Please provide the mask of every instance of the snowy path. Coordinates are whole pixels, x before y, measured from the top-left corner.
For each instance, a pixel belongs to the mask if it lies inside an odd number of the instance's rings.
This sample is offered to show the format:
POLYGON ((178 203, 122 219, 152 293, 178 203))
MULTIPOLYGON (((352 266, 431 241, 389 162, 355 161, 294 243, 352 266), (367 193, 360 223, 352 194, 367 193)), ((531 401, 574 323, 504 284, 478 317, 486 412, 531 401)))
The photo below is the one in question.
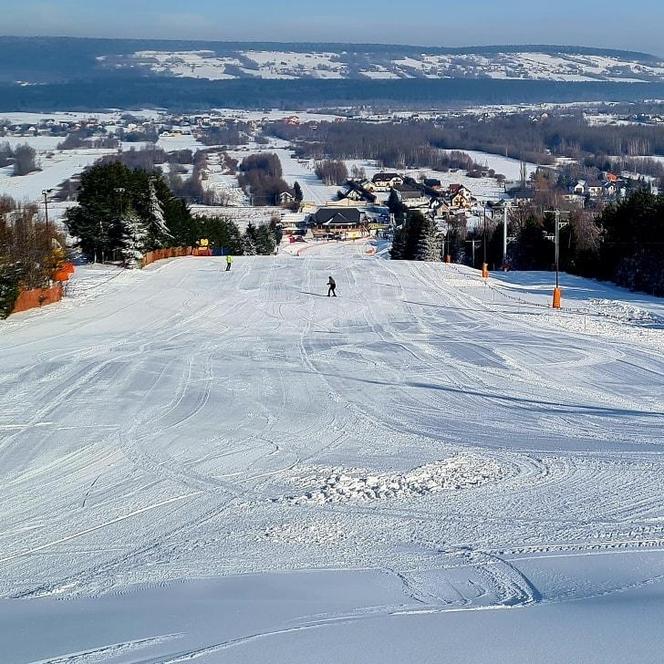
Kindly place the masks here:
MULTIPOLYGON (((69 301, 0 323, 0 597, 0 617, 12 615, 13 597, 34 598, 20 607, 63 620, 58 639, 12 643, 18 663, 111 646, 113 655, 80 655, 80 661, 181 661, 185 659, 136 659, 139 646, 151 654, 201 651, 200 661, 251 661, 256 632, 294 645, 314 623, 331 620, 341 640, 358 628, 338 627, 360 616, 380 634, 396 611, 420 629, 432 611, 443 626, 449 611, 520 606, 532 617, 545 605, 645 592, 664 579, 664 372, 662 308, 656 299, 633 297, 622 305, 608 305, 605 298, 622 293, 581 280, 569 280, 570 310, 552 313, 537 276, 501 275, 488 289, 473 271, 455 266, 390 262, 364 256, 365 247, 340 244, 295 256, 239 258, 227 275, 220 259, 183 259, 159 263, 141 272, 83 271, 69 301), (103 633, 68 636, 66 619, 48 597, 79 597, 70 611, 108 610, 88 597, 126 590, 127 586, 252 573, 221 586, 225 597, 244 596, 248 588, 283 583, 283 571, 346 570, 362 597, 333 599, 339 579, 320 579, 315 601, 299 598, 302 579, 292 585, 297 608, 276 616, 244 619, 221 635, 210 628, 193 639, 190 627, 155 618, 154 632, 136 634, 124 622, 108 626, 103 633), (340 298, 323 297, 328 274, 336 276, 340 298), (187 648, 172 634, 188 633, 187 648)), ((279 662, 301 662, 286 645, 279 662)), ((404 661, 376 656, 365 661, 404 661)), ((139 592, 137 603, 153 601, 139 592)))
POLYGON ((284 180, 292 187, 296 181, 300 184, 305 202, 312 203, 318 206, 322 206, 334 200, 340 187, 326 185, 314 174, 314 160, 304 160, 300 161, 293 155, 292 148, 287 145, 273 150, 279 157, 282 167, 284 180))

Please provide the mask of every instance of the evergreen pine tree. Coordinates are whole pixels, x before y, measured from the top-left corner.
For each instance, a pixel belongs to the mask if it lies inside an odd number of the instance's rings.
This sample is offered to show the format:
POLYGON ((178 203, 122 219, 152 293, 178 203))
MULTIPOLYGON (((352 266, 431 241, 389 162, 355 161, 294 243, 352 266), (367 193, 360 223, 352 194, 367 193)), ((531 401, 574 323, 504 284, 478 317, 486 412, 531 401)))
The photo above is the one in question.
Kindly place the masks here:
POLYGON ((121 218, 119 222, 121 230, 121 247, 120 252, 122 256, 124 265, 131 268, 139 265, 148 245, 149 232, 145 223, 133 209, 129 209, 121 218))
POLYGON ((120 248, 120 235, 117 222, 121 203, 121 191, 130 189, 132 178, 132 171, 120 163, 95 165, 84 171, 81 177, 77 206, 69 209, 66 213, 64 222, 71 236, 78 238, 78 244, 89 259, 101 260, 112 255, 116 249, 120 248))
POLYGON ((303 192, 299 182, 295 181, 293 188, 295 200, 300 203, 303 199, 303 192))
POLYGON ((404 224, 404 248, 402 258, 405 260, 417 260, 418 246, 421 234, 421 228, 425 220, 423 214, 418 211, 411 211, 408 215, 404 224))
POLYGON ((247 227, 242 239, 242 244, 243 254, 246 255, 253 256, 257 254, 257 234, 256 227, 250 222, 247 227))
POLYGON ((407 213, 407 209, 400 200, 398 194, 393 188, 390 193, 386 204, 391 214, 395 216, 398 224, 405 218, 407 213))
POLYGON ((257 253, 261 255, 269 255, 274 254, 276 247, 276 243, 275 238, 268 225, 262 224, 256 230, 255 241, 257 253))
POLYGON ((441 234, 434 220, 429 217, 424 217, 420 225, 419 232, 414 259, 421 261, 441 261, 442 255, 442 239, 441 234))
POLYGON ((401 260, 404 258, 405 246, 405 226, 403 225, 395 228, 390 255, 392 260, 401 260))
POLYGON ((154 229, 153 233, 157 242, 163 245, 165 240, 173 237, 166 223, 163 205, 157 194, 152 177, 148 182, 149 197, 149 212, 154 229))

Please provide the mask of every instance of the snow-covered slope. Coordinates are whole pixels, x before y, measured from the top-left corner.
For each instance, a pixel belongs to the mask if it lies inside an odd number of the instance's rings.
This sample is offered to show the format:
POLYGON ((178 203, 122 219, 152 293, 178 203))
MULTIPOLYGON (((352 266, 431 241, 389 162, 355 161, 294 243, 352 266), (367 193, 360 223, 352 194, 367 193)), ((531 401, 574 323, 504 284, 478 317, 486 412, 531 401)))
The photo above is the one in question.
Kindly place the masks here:
POLYGON ((361 79, 460 78, 518 79, 575 82, 594 81, 650 82, 664 80, 664 62, 651 58, 642 59, 622 53, 600 52, 596 54, 580 49, 543 50, 529 49, 488 52, 481 50, 453 54, 422 51, 407 54, 375 51, 363 53, 350 47, 346 50, 304 52, 300 51, 246 49, 220 55, 213 50, 169 51, 141 51, 119 56, 99 56, 98 61, 103 66, 122 69, 146 69, 162 75, 219 80, 239 78, 288 79, 312 78, 323 79, 357 78, 361 79))
POLYGON ((318 244, 295 256, 237 258, 229 274, 220 258, 187 258, 156 264, 138 273, 98 267, 80 269, 63 303, 0 322, 0 622, 3 626, 3 662, 255 662, 288 663, 356 661, 385 664, 409 661, 511 661, 656 662, 661 653, 662 585, 664 574, 664 353, 664 302, 582 279, 563 278, 566 310, 550 311, 550 273, 505 274, 485 285, 475 270, 454 266, 385 261, 367 256, 366 245, 318 244), (323 297, 329 274, 338 282, 338 299, 323 297))

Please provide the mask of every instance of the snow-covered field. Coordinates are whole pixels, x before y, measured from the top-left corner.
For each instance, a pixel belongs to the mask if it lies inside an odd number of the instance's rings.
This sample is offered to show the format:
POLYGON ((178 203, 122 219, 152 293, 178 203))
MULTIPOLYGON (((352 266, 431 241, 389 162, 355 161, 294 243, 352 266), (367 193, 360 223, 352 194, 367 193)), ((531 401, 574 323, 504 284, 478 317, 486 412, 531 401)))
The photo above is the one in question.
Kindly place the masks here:
MULTIPOLYGON (((8 195, 22 203, 41 201, 43 190, 54 190, 66 180, 79 174, 86 168, 102 157, 116 153, 116 149, 90 149, 58 150, 57 146, 64 141, 64 137, 38 136, 0 137, 0 144, 7 143, 14 149, 18 145, 27 144, 36 150, 36 160, 39 170, 24 176, 14 176, 12 166, 0 168, 0 195, 8 195)), ((194 151, 205 147, 191 135, 170 137, 160 137, 155 146, 169 152, 188 149, 194 151)), ((154 147, 154 143, 123 142, 121 146, 124 151, 139 150, 154 147)), ((61 206, 57 203, 52 203, 54 218, 58 216, 58 210, 61 206)), ((45 117, 56 117, 56 113, 45 117)))
MULTIPOLYGON (((86 167, 91 165, 102 156, 115 153, 115 150, 101 149, 86 149, 50 152, 50 147, 42 151, 38 150, 37 159, 40 170, 34 172, 24 176, 13 176, 11 166, 0 169, 0 195, 8 195, 20 202, 32 202, 42 200, 42 190, 56 189, 63 181, 82 172, 86 167)), ((18 143, 32 143, 32 140, 18 139, 18 143)))
POLYGON ((569 49, 561 49, 559 53, 540 52, 536 50, 517 52, 446 54, 427 52, 423 47, 422 52, 403 55, 377 51, 364 52, 360 46, 354 51, 350 46, 339 52, 323 51, 297 52, 286 50, 241 49, 221 55, 209 50, 169 51, 141 51, 97 58, 105 67, 120 69, 134 68, 145 69, 163 75, 214 80, 241 78, 283 79, 314 78, 340 79, 345 78, 388 79, 421 77, 432 78, 463 78, 522 79, 576 82, 583 81, 617 81, 632 82, 661 81, 664 76, 664 62, 654 59, 644 61, 621 54, 598 54, 576 53, 569 49))
POLYGON ((300 256, 238 258, 228 274, 221 259, 189 258, 160 262, 139 273, 96 266, 80 268, 64 302, 0 322, 0 605, 3 663, 178 662, 301 664, 343 662, 661 662, 664 578, 664 402, 664 301, 563 274, 564 310, 549 310, 550 273, 501 273, 485 285, 475 270, 457 266, 386 261, 366 255, 367 244, 319 244, 300 256), (329 274, 337 279, 339 298, 323 297, 329 274))
MULTIPOLYGON (((520 179, 521 175, 521 166, 522 162, 516 159, 481 151, 462 149, 461 151, 468 155, 477 163, 481 166, 492 169, 498 174, 504 175, 508 181, 516 181, 520 179)), ((538 168, 537 164, 525 161, 527 177, 529 178, 538 168)))
POLYGON ((279 157, 282 167, 284 180, 292 187, 297 180, 301 186, 305 202, 309 202, 318 205, 323 205, 335 199, 340 187, 325 185, 317 176, 314 171, 315 165, 313 160, 299 160, 294 156, 291 147, 281 147, 273 150, 279 157))

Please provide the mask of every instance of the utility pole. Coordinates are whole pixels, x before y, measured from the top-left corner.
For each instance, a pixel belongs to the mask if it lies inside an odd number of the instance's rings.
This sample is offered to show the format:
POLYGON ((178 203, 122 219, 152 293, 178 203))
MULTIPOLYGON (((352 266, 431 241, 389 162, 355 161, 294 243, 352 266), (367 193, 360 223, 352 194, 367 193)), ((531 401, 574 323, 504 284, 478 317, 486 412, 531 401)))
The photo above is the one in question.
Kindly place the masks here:
POLYGON ((557 209, 555 210, 549 210, 546 212, 554 214, 554 232, 555 254, 555 285, 553 295, 553 302, 552 307, 556 309, 561 309, 561 302, 562 292, 560 288, 559 271, 560 245, 560 228, 569 222, 563 222, 561 225, 561 214, 569 215, 569 212, 562 212, 557 209))
POLYGON ((466 240, 466 242, 471 244, 472 254, 472 264, 473 268, 475 267, 476 251, 476 246, 479 244, 480 240, 473 239, 471 240, 466 240))
POLYGON ((49 230, 50 224, 49 226, 48 204, 48 195, 53 189, 43 189, 42 193, 44 200, 45 219, 45 223, 47 231, 49 230))

